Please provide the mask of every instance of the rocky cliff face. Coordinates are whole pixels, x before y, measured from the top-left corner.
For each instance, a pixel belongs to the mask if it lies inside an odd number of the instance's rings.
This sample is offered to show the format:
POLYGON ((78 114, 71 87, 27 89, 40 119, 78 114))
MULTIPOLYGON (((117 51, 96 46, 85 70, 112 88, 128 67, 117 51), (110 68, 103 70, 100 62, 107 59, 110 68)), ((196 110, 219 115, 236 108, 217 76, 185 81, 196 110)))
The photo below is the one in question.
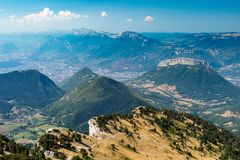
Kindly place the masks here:
POLYGON ((88 121, 89 127, 89 136, 92 137, 96 137, 101 134, 105 134, 107 133, 101 130, 103 129, 100 128, 96 118, 93 118, 88 121))
POLYGON ((161 61, 158 65, 158 67, 163 67, 177 65, 177 64, 184 65, 192 65, 190 66, 198 65, 202 65, 207 67, 210 68, 210 66, 208 62, 202 60, 196 59, 187 58, 181 57, 182 58, 167 59, 169 60, 161 61))

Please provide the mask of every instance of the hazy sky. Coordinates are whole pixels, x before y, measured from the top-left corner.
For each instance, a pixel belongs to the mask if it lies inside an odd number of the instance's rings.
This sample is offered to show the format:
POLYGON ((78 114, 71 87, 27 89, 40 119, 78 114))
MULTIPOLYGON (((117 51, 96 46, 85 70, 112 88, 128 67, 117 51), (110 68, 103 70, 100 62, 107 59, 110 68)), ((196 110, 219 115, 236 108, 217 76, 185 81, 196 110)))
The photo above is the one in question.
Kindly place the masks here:
POLYGON ((118 32, 129 30, 141 32, 213 32, 236 31, 240 31, 240 0, 0 0, 0 32, 20 32, 33 31, 56 30, 78 28, 85 28, 94 29, 99 31, 118 32))

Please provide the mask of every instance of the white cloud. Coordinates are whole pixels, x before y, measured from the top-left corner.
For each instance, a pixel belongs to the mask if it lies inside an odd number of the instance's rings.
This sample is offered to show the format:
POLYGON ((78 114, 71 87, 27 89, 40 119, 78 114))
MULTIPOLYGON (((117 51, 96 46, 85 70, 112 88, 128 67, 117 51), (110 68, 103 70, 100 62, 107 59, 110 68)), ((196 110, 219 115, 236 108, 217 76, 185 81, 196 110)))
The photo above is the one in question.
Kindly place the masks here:
POLYGON ((154 21, 154 18, 151 16, 146 16, 144 19, 145 22, 150 22, 154 21))
POLYGON ((33 13, 28 15, 23 16, 22 18, 17 20, 17 22, 30 21, 42 21, 59 20, 69 20, 77 18, 88 18, 88 15, 80 15, 67 10, 63 11, 59 11, 56 15, 54 12, 54 11, 48 8, 44 8, 43 10, 37 13, 33 13))
POLYGON ((132 22, 134 20, 130 18, 125 21, 129 22, 132 22))
POLYGON ((107 12, 103 11, 102 11, 100 15, 102 16, 100 17, 104 17, 108 16, 107 12))
POLYGON ((70 11, 66 10, 67 11, 59 11, 57 16, 56 17, 60 19, 66 19, 81 18, 89 18, 89 16, 87 15, 82 15, 76 14, 70 11))
POLYGON ((15 21, 16 15, 11 15, 10 14, 9 19, 11 22, 15 21))
POLYGON ((55 18, 54 11, 49 9, 50 8, 44 8, 43 10, 38 13, 35 13, 27 15, 22 18, 22 20, 31 21, 39 21, 46 20, 50 20, 54 18, 55 18))

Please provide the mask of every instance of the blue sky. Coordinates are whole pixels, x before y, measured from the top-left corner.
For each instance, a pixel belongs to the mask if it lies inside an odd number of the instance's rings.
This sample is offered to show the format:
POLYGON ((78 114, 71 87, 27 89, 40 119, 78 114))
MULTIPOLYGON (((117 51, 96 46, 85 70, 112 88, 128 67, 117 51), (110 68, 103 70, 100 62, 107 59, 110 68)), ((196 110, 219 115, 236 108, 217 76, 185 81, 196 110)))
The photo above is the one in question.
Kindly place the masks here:
POLYGON ((240 31, 240 0, 0 0, 0 32, 21 32, 34 31, 57 30, 76 28, 87 28, 94 29, 99 31, 118 32, 129 30, 141 32, 215 32, 240 31))

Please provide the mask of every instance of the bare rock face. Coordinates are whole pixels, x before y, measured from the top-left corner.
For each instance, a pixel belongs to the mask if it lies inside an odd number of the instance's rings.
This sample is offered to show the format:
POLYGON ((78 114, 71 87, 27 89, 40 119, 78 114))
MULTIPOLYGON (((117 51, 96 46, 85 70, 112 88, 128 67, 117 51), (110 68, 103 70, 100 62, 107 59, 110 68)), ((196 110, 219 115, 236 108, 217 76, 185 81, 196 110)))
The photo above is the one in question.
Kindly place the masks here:
POLYGON ((161 61, 158 65, 158 67, 163 67, 176 65, 180 64, 181 65, 192 65, 190 66, 198 65, 202 65, 207 67, 208 68, 210 67, 209 63, 205 61, 202 60, 189 58, 181 57, 182 58, 167 59, 169 60, 161 61))
POLYGON ((45 157, 48 158, 53 158, 54 156, 54 152, 49 150, 46 150, 44 153, 45 157))
POLYGON ((106 134, 106 132, 105 132, 100 128, 96 118, 93 118, 88 121, 89 127, 89 136, 94 137, 96 137, 100 134, 106 134))

